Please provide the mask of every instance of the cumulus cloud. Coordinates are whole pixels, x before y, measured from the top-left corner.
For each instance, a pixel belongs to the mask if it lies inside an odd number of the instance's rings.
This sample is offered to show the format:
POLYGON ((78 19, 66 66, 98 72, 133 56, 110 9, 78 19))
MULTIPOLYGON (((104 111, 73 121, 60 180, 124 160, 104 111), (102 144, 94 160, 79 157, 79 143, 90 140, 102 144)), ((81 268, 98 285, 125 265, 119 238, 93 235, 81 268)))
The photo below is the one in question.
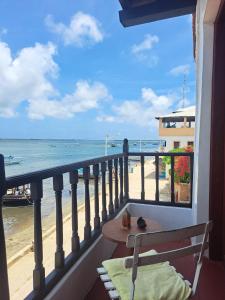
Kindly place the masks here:
POLYGON ((9 47, 6 43, 0 42, 0 116, 7 117, 12 117, 16 115, 16 109, 22 102, 26 101, 27 105, 28 116, 33 119, 42 119, 46 117, 64 118, 71 117, 76 113, 85 111, 91 109, 96 108, 100 102, 111 97, 107 89, 103 83, 99 82, 88 83, 90 82, 80 80, 76 83, 74 92, 66 95, 62 97, 54 86, 52 80, 58 76, 59 69, 53 58, 56 53, 56 47, 51 43, 44 45, 38 43, 31 47, 23 48, 14 58, 9 47))
POLYGON ((159 40, 158 36, 154 35, 147 34, 142 42, 138 44, 134 44, 131 48, 131 53, 135 56, 138 61, 143 61, 147 63, 147 65, 151 67, 156 65, 158 62, 158 58, 157 56, 152 54, 151 51, 151 50, 154 46, 156 44, 160 41, 159 40))
POLYGON ((63 41, 65 45, 73 45, 77 47, 82 47, 86 45, 98 43, 102 41, 104 37, 100 22, 97 19, 90 15, 86 14, 82 12, 78 12, 72 16, 71 20, 69 25, 65 25, 64 23, 58 22, 60 23, 55 22, 53 16, 49 15, 46 17, 45 22, 46 25, 50 31, 60 36, 63 41))
POLYGON ((6 117, 12 117, 15 113, 15 109, 22 101, 30 99, 31 101, 35 101, 41 98, 45 98, 57 94, 57 92, 49 79, 57 76, 58 70, 58 65, 54 62, 53 57, 56 53, 56 48, 51 42, 46 45, 36 43, 35 46, 24 48, 13 58, 9 47, 5 42, 0 42, 0 115, 6 117))
POLYGON ((44 117, 67 118, 73 117, 75 113, 83 112, 88 110, 93 109, 98 107, 100 102, 112 98, 104 84, 97 82, 90 84, 86 81, 81 80, 76 83, 75 90, 72 94, 65 95, 62 99, 58 100, 41 99, 40 101, 31 101, 28 110, 28 114, 30 118, 35 119, 43 119, 44 117))
POLYGON ((105 115, 98 117, 97 121, 106 122, 119 122, 117 123, 125 122, 135 124, 144 127, 148 127, 156 124, 155 117, 169 112, 173 105, 175 100, 172 96, 168 95, 157 95, 153 89, 149 88, 143 88, 141 91, 141 96, 139 100, 127 100, 123 102, 119 105, 112 107, 113 115, 105 115))
POLYGON ((174 76, 184 75, 188 75, 190 72, 190 65, 186 64, 184 65, 180 65, 171 69, 169 73, 174 76))

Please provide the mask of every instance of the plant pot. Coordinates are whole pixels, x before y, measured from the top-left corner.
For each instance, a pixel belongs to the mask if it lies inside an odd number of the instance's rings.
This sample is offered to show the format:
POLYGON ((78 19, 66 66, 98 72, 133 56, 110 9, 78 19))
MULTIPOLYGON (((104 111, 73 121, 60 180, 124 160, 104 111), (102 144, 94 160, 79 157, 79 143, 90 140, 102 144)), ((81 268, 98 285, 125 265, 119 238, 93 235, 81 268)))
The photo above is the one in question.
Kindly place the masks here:
POLYGON ((190 183, 175 183, 175 198, 176 202, 189 202, 190 200, 190 183))

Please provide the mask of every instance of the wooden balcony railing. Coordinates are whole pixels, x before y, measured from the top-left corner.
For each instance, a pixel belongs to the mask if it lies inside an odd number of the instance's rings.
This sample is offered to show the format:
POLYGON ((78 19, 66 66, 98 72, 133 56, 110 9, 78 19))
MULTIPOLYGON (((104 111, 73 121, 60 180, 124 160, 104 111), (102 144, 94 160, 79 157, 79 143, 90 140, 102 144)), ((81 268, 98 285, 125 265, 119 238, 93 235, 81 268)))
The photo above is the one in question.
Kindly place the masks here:
POLYGON ((57 283, 100 234, 102 224, 111 218, 115 217, 118 213, 128 201, 133 202, 146 203, 160 205, 164 205, 192 207, 192 196, 188 204, 182 203, 176 203, 174 192, 174 158, 178 156, 186 156, 190 157, 190 168, 191 177, 190 188, 192 192, 193 157, 193 153, 161 153, 139 152, 129 152, 128 142, 125 138, 122 153, 74 163, 21 175, 5 178, 5 172, 4 157, 0 154, 0 266, 0 299, 9 300, 9 292, 5 238, 2 210, 3 203, 2 198, 5 194, 7 190, 21 185, 30 184, 31 190, 31 196, 33 201, 34 223, 34 259, 33 282, 33 290, 25 299, 42 299, 57 283), (46 278, 43 262, 42 226, 41 209, 43 194, 43 180, 52 178, 53 186, 52 188, 55 194, 56 214, 55 222, 56 226, 55 268, 46 278), (72 223, 71 252, 66 258, 63 247, 62 192, 64 188, 64 182, 63 175, 69 173, 69 181, 71 188, 71 203, 72 223), (164 156, 171 156, 171 198, 167 201, 160 201, 159 196, 159 157, 164 156), (141 167, 141 190, 140 199, 131 199, 129 196, 129 158, 135 156, 140 157, 141 167), (155 157, 155 184, 156 190, 154 199, 145 200, 145 157, 155 157), (85 215, 84 238, 81 242, 78 232, 78 198, 77 189, 79 181, 84 185, 85 197, 85 215), (91 216, 90 205, 90 174, 94 181, 94 215, 91 216), (80 169, 82 169, 83 179, 79 179, 80 169), (91 226, 91 218, 95 221, 93 228, 91 226), (107 202, 107 190, 109 195, 109 198, 107 202))

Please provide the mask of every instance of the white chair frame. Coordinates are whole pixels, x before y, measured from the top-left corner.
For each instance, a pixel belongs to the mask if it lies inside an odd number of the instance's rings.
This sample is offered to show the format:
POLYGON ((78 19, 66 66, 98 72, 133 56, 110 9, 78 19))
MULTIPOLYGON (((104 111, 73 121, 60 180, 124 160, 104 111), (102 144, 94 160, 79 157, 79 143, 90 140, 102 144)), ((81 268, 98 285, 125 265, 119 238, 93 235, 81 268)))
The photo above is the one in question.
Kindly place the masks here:
MULTIPOLYGON (((212 228, 212 221, 201 224, 173 230, 168 231, 164 231, 149 233, 143 233, 135 235, 129 235, 126 244, 128 248, 134 248, 134 253, 132 258, 125 258, 125 268, 132 268, 131 287, 130 300, 134 300, 135 286, 135 282, 137 277, 138 267, 163 262, 174 259, 194 254, 199 253, 198 259, 197 261, 194 279, 192 287, 192 292, 191 297, 195 294, 197 287, 200 273, 202 265, 202 259, 205 251, 208 247, 208 239, 209 233, 212 228), (189 246, 155 254, 141 257, 139 256, 140 252, 140 248, 144 246, 154 246, 160 244, 171 242, 179 241, 192 238, 201 235, 203 236, 201 242, 189 246)), ((100 275, 101 280, 104 282, 105 288, 109 291, 109 295, 111 299, 120 299, 119 295, 112 283, 110 278, 104 268, 98 268, 97 270, 100 275)))

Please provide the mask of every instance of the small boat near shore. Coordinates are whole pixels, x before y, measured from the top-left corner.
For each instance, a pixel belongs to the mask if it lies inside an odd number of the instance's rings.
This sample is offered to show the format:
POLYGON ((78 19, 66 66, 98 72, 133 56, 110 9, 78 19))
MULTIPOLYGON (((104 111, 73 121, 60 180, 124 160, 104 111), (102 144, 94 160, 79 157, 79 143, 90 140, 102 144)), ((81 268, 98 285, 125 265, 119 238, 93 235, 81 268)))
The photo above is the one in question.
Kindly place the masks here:
POLYGON ((13 165, 17 165, 21 163, 21 160, 16 159, 12 156, 11 155, 6 157, 5 158, 5 165, 8 166, 13 165))
POLYGON ((11 207, 24 206, 32 205, 33 203, 31 196, 30 187, 28 186, 24 186, 15 188, 12 189, 8 189, 6 194, 3 197, 3 206, 11 207))

